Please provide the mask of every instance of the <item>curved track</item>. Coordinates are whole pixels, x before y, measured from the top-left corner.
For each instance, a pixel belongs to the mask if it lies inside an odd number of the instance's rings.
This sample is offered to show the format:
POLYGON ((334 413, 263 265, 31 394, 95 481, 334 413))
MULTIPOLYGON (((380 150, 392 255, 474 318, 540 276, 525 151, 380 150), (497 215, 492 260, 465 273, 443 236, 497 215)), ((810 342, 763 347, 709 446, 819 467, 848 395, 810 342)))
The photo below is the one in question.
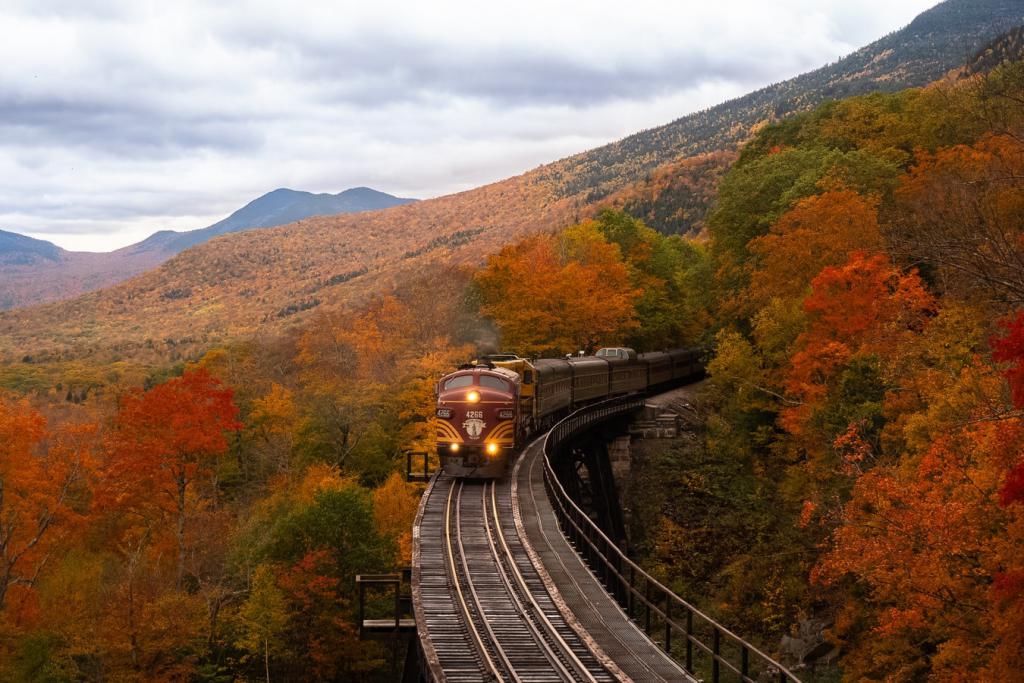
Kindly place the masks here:
POLYGON ((432 679, 452 681, 482 681, 539 682, 574 681, 597 683, 616 680, 565 621, 552 600, 521 543, 513 516, 509 482, 459 481, 440 474, 426 494, 418 525, 419 546, 418 579, 414 581, 421 635, 430 641, 423 647, 432 679))

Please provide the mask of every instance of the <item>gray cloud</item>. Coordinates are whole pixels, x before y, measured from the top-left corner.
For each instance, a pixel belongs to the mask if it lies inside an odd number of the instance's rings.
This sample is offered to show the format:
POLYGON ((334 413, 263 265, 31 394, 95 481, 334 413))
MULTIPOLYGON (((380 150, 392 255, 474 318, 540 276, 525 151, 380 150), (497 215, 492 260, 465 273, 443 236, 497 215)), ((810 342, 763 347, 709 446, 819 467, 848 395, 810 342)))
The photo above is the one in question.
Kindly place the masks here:
POLYGON ((933 0, 867 0, 854 6, 839 0, 725 0, 721 3, 636 1, 627 5, 599 0, 585 4, 521 2, 513 6, 444 1, 412 5, 384 0, 371 4, 307 2, 295 7, 262 0, 235 3, 25 0, 0 7, 5 33, 0 58, 0 227, 54 238, 68 247, 105 248, 123 245, 162 227, 185 229, 206 225, 260 193, 283 185, 324 192, 366 184, 399 194, 424 197, 465 189, 669 120, 830 61, 909 20, 933 0))

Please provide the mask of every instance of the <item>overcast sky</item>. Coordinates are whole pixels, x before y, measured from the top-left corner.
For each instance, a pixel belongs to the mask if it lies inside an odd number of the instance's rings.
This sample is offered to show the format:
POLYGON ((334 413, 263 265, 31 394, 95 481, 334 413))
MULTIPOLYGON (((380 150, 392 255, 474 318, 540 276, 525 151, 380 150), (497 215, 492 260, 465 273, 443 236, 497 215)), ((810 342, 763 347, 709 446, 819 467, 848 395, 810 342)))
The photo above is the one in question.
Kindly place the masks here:
POLYGON ((474 187, 657 125, 834 60, 906 24, 938 0, 688 0, 457 2, 216 2, 117 0, 2 0, 0 10, 0 228, 48 239, 68 249, 104 251, 134 242, 161 228, 189 230, 211 224, 260 194, 279 187, 334 193, 360 184, 403 196, 426 198, 474 187))

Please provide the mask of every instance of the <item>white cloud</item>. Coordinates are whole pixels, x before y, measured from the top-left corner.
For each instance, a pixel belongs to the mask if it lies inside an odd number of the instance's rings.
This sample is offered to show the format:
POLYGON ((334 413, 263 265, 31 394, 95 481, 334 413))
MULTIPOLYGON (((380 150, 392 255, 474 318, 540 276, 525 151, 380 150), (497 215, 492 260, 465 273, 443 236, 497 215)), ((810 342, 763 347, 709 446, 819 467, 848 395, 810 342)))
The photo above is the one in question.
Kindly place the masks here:
POLYGON ((810 0, 678 2, 496 3, 462 2, 284 3, 255 0, 237 3, 25 1, 0 8, 5 35, 0 50, 0 227, 53 240, 68 248, 104 250, 134 242, 157 229, 203 227, 265 191, 281 186, 335 192, 359 184, 406 196, 429 197, 473 187, 673 119, 760 86, 817 67, 909 22, 935 0, 810 0))

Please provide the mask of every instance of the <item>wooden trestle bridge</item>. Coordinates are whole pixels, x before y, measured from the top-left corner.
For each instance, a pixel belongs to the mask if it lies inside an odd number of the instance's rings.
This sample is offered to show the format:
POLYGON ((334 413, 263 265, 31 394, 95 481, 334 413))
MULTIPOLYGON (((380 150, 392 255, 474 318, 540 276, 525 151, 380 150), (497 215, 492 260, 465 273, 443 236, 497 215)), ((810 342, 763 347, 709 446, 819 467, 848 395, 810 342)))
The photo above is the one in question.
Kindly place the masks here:
POLYGON ((579 445, 589 433, 629 417, 644 406, 643 397, 624 397, 587 407, 572 414, 526 448, 504 481, 456 480, 442 474, 431 476, 414 525, 411 582, 412 618, 403 619, 400 575, 360 576, 360 593, 382 585, 394 590, 395 616, 383 619, 360 619, 365 635, 416 634, 406 667, 406 680, 466 682, 489 681, 527 682, 686 681, 800 682, 790 671, 674 594, 628 558, 615 542, 573 501, 557 475, 559 464, 579 457, 579 445))

